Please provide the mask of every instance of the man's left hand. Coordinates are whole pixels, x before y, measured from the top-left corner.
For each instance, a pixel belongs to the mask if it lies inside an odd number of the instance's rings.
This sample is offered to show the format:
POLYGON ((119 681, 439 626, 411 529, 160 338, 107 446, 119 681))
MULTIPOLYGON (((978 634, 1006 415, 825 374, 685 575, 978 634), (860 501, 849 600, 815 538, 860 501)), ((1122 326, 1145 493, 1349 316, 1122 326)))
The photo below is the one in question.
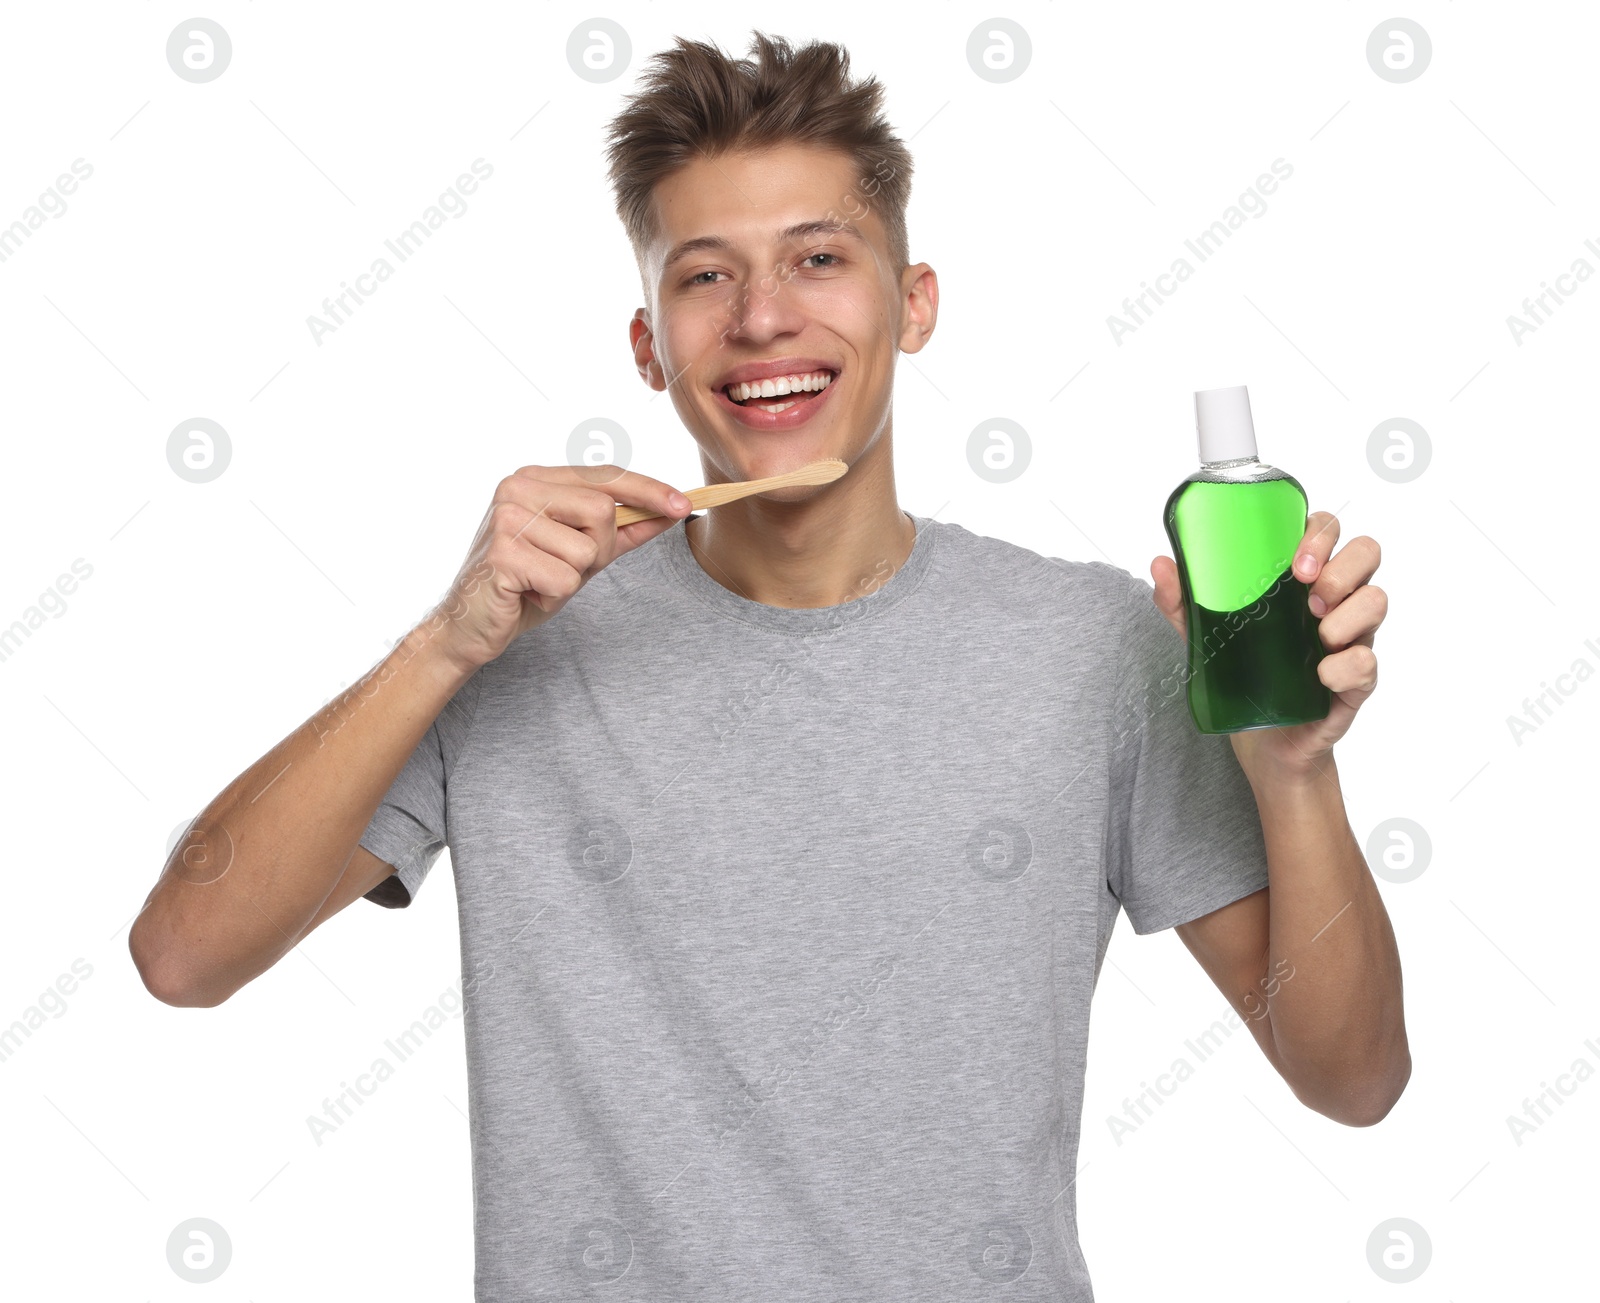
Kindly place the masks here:
MULTIPOLYGON (((1317 771, 1335 743, 1347 732, 1360 705, 1375 691, 1378 664, 1373 649, 1374 635, 1387 614, 1387 594, 1370 581, 1380 562, 1379 544, 1368 535, 1357 536, 1333 556, 1340 524, 1333 514, 1320 510, 1311 514, 1293 566, 1294 577, 1310 584, 1310 606, 1325 653, 1318 665, 1318 677, 1333 693, 1331 711, 1325 719, 1291 726, 1248 730, 1228 735, 1247 774, 1303 776, 1317 771)), ((1186 622, 1176 564, 1171 557, 1159 556, 1151 564, 1155 604, 1186 640, 1186 622)))

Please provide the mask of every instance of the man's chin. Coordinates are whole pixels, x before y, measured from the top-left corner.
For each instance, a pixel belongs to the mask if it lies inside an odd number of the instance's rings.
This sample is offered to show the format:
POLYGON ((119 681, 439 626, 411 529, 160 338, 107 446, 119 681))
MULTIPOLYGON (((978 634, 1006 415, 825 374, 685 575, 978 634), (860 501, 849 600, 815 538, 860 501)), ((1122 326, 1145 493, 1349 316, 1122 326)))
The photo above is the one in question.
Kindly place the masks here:
MULTIPOLYGON (((753 435, 733 446, 721 440, 709 448, 702 442, 702 453, 715 469, 716 482, 741 483, 785 474, 822 460, 835 459, 851 464, 852 458, 822 445, 813 446, 795 435, 753 435)), ((828 485, 794 485, 767 491, 755 496, 774 502, 802 502, 808 500, 828 485)))

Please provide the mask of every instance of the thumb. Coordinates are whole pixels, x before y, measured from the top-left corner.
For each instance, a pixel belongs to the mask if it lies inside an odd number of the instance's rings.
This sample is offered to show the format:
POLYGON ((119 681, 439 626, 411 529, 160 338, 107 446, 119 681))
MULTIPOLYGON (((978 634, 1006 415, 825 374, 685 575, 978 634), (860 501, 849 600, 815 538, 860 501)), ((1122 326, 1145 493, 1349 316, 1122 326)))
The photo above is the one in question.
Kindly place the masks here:
POLYGON ((657 516, 621 527, 616 530, 618 558, 665 532, 681 520, 687 519, 688 513, 683 516, 657 516))
POLYGON ((1151 574, 1155 585, 1154 602, 1156 606, 1180 634, 1186 637, 1186 621, 1176 563, 1171 557, 1158 556, 1151 562, 1151 574))

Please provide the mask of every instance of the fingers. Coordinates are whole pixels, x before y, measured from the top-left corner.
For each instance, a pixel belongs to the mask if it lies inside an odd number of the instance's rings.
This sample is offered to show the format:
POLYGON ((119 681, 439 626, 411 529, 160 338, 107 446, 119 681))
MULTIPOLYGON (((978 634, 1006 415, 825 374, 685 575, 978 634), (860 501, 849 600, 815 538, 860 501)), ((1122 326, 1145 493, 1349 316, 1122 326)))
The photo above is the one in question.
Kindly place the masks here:
POLYGON ((1387 614, 1387 596, 1385 590, 1375 585, 1366 584, 1344 599, 1318 623, 1318 632, 1325 649, 1336 651, 1362 643, 1370 647, 1375 633, 1387 614))
POLYGON ((535 518, 546 517, 578 530, 601 531, 609 521, 614 527, 615 507, 608 491, 551 479, 537 479, 525 476, 520 471, 500 482, 494 500, 513 503, 524 508, 535 518))
POLYGON ((1339 537, 1340 527, 1337 519, 1331 512, 1317 511, 1308 516, 1306 529, 1296 553, 1293 571, 1296 577, 1309 583, 1327 562, 1339 537))
POLYGON ((1163 555, 1152 559, 1151 573, 1154 584, 1153 600, 1158 609, 1182 635, 1186 630, 1186 616, 1183 606, 1181 587, 1175 560, 1163 555))
POLYGON ((1318 664, 1318 677, 1331 691, 1343 695, 1348 704, 1357 705, 1375 689, 1378 673, 1377 659, 1369 643, 1365 639, 1335 654, 1325 656, 1318 664))
POLYGON ((607 464, 598 466, 522 467, 499 483, 450 595, 448 615, 458 664, 482 665, 498 657, 512 640, 554 616, 585 583, 610 562, 670 526, 693 509, 690 503, 666 483, 607 464), (661 514, 654 519, 618 531, 615 518, 618 498, 661 514))
POLYGON ((564 600, 580 587, 586 570, 598 555, 600 546, 590 535, 557 521, 544 511, 535 511, 515 501, 497 500, 491 504, 486 520, 489 533, 484 557, 497 584, 506 594, 526 594, 546 610, 548 602, 564 600))
POLYGON ((612 503, 642 507, 676 518, 692 511, 687 501, 674 487, 660 480, 609 464, 592 466, 523 467, 514 474, 541 481, 583 485, 610 495, 612 503))
POLYGON ((597 570, 662 532, 693 510, 691 502, 668 483, 608 464, 590 466, 523 467, 502 482, 501 489, 510 500, 517 501, 537 513, 541 510, 558 520, 590 535, 599 545, 599 557, 590 564, 597 570), (657 518, 616 529, 615 521, 617 502, 659 513, 657 518))
POLYGON ((678 522, 674 516, 657 516, 644 521, 637 521, 617 529, 616 534, 618 542, 617 555, 621 555, 663 533, 678 522))
POLYGON ((1310 589, 1310 610, 1319 617, 1336 609, 1348 596, 1368 583, 1378 567, 1381 557, 1378 542, 1363 534, 1350 541, 1335 557, 1320 565, 1310 589))
POLYGON ((1366 534, 1353 539, 1334 555, 1340 532, 1339 520, 1331 512, 1319 511, 1307 516, 1307 527, 1296 555, 1294 574, 1309 585, 1308 604, 1318 623, 1318 635, 1328 652, 1318 663, 1319 679, 1349 705, 1357 706, 1374 690, 1377 679, 1377 659, 1372 647, 1375 633, 1387 614, 1387 593, 1369 582, 1381 561, 1381 551, 1376 541, 1366 534))
POLYGON ((492 509, 503 515, 511 542, 527 546, 555 557, 581 576, 602 557, 605 545, 594 526, 582 520, 583 511, 590 510, 581 500, 575 506, 563 499, 554 498, 541 510, 534 511, 522 503, 500 502, 492 509))

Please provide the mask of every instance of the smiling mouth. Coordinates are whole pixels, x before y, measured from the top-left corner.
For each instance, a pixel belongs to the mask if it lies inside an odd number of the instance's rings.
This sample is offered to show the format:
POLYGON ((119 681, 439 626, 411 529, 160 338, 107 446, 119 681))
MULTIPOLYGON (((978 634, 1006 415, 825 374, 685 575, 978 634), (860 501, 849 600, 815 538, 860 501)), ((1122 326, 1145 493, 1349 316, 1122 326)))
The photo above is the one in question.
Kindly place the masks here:
POLYGON ((723 386, 722 392, 736 405, 776 414, 803 403, 813 400, 833 382, 837 374, 830 369, 746 383, 741 382, 723 386))

